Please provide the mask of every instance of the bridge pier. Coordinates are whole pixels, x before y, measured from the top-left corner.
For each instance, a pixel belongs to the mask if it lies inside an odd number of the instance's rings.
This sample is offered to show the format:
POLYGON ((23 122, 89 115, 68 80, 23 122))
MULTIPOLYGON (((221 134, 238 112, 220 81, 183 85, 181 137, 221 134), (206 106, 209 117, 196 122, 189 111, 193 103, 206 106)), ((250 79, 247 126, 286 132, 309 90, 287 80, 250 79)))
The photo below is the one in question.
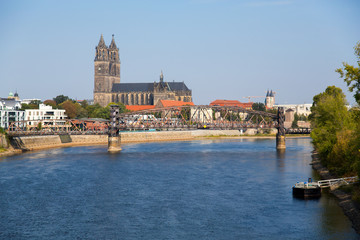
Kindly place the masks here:
POLYGON ((276 149, 281 150, 286 149, 286 147, 285 136, 279 136, 277 133, 276 140, 276 149))
POLYGON ((110 108, 110 122, 108 140, 108 152, 111 153, 117 153, 121 151, 122 150, 121 145, 121 136, 119 133, 119 126, 118 128, 119 120, 119 107, 116 105, 111 105, 110 108))
POLYGON ((118 136, 114 136, 116 137, 109 136, 108 139, 108 152, 111 153, 117 153, 121 151, 122 150, 121 145, 121 139, 120 135, 118 136))
POLYGON ((276 136, 276 149, 278 150, 282 150, 286 149, 285 135, 284 120, 285 122, 284 108, 279 106, 277 115, 278 127, 278 132, 276 136))

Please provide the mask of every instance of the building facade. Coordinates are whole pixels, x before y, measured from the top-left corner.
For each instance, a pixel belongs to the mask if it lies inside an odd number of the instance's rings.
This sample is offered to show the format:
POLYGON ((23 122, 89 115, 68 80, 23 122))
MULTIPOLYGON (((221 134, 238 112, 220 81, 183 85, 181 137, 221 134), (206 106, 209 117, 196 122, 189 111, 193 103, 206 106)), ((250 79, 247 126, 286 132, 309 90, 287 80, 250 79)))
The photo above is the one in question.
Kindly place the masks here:
POLYGON ((0 127, 5 129, 9 127, 9 125, 13 122, 19 121, 23 121, 24 119, 24 111, 21 111, 21 105, 20 101, 14 98, 0 98, 0 127))
POLYGON ((96 49, 94 64, 94 103, 104 106, 112 102, 120 102, 126 105, 156 105, 159 100, 172 100, 188 102, 192 102, 192 91, 186 86, 184 82, 165 82, 162 71, 161 73, 159 82, 147 83, 120 83, 120 63, 119 50, 117 47, 113 36, 109 47, 106 45, 102 35, 96 49))
POLYGON ((295 111, 293 112, 299 115, 309 116, 311 114, 311 110, 312 104, 278 104, 279 105, 274 105, 275 108, 282 107, 283 107, 285 111, 289 109, 291 109, 295 111))
POLYGON ((30 127, 35 127, 40 123, 38 122, 42 122, 43 126, 47 126, 60 127, 57 125, 64 126, 66 121, 65 120, 67 116, 64 109, 54 109, 50 106, 43 104, 39 104, 39 109, 26 109, 25 112, 25 120, 27 120, 27 126, 30 127), (53 121, 55 120, 63 120, 65 121, 53 121))

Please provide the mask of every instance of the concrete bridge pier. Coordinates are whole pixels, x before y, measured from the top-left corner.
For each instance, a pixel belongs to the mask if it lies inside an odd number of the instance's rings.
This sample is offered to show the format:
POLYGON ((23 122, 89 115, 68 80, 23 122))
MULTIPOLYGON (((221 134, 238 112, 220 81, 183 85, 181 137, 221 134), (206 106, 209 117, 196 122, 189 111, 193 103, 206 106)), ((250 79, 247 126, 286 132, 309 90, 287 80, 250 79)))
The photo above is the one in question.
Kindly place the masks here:
POLYGON ((284 120, 285 122, 284 108, 279 106, 277 115, 278 127, 278 132, 276 136, 276 149, 281 150, 282 150, 286 149, 285 136, 284 120))
POLYGON ((117 153, 121 151, 122 150, 121 145, 121 137, 120 135, 118 136, 109 136, 108 139, 108 152, 111 153, 117 153))
POLYGON ((277 133, 276 140, 276 149, 278 150, 282 150, 286 149, 286 147, 285 136, 279 136, 277 133))
POLYGON ((115 105, 111 105, 110 108, 110 122, 108 140, 108 152, 111 153, 117 153, 121 151, 122 150, 121 145, 121 136, 119 133, 119 106, 115 105))

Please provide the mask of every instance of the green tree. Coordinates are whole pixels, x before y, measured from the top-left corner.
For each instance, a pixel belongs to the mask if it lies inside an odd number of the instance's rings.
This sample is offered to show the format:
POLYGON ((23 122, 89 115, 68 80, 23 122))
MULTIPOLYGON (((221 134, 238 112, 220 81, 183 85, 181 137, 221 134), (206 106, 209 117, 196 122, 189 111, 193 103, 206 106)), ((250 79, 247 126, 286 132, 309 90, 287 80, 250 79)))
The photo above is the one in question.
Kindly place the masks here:
POLYGON ((99 118, 106 119, 110 119, 110 111, 109 107, 102 107, 95 109, 95 111, 93 113, 93 118, 99 118))
POLYGON ((263 103, 257 102, 259 103, 253 103, 252 108, 253 110, 260 111, 266 111, 266 107, 265 107, 264 103, 263 103))
POLYGON ((43 103, 46 105, 51 106, 55 109, 57 105, 55 101, 53 100, 45 100, 43 103))
POLYGON ((294 115, 294 120, 293 120, 291 128, 298 128, 298 124, 299 116, 296 112, 294 115))
POLYGON ((28 104, 25 103, 21 105, 21 110, 30 109, 39 109, 39 104, 41 104, 41 101, 37 100, 34 100, 32 101, 28 104))
POLYGON ((88 117, 88 113, 86 109, 87 108, 82 107, 82 105, 78 103, 75 103, 76 113, 76 118, 86 118, 88 117))
POLYGON ((85 109, 89 106, 88 102, 85 100, 84 100, 80 102, 80 105, 85 109))
POLYGON ((42 122, 39 122, 36 128, 39 132, 42 128, 42 122))
POLYGON ((317 95, 313 98, 314 101, 311 109, 312 113, 309 117, 313 128, 311 135, 314 144, 323 162, 328 168, 332 172, 342 175, 346 173, 355 172, 356 165, 356 161, 354 158, 354 149, 345 150, 354 141, 352 133, 354 132, 355 124, 353 114, 347 110, 345 96, 340 88, 333 86, 329 86, 324 92, 317 95))
POLYGON ((88 107, 86 109, 90 118, 98 118, 109 119, 110 117, 110 111, 109 107, 102 107, 98 104, 94 104, 96 105, 88 105, 88 107))
POLYGON ((70 100, 66 100, 66 101, 60 104, 60 105, 64 110, 65 108, 65 113, 68 117, 68 118, 72 119, 76 117, 77 113, 77 111, 76 104, 74 103, 70 100))
POLYGON ((61 95, 59 95, 56 97, 52 99, 56 102, 56 105, 59 105, 64 102, 68 100, 69 100, 71 99, 67 96, 61 95))
POLYGON ((342 68, 336 69, 336 73, 337 71, 339 73, 341 78, 343 78, 349 88, 350 93, 351 92, 355 92, 354 97, 357 103, 360 104, 360 41, 355 45, 354 49, 355 51, 355 55, 358 61, 357 62, 358 67, 354 66, 347 64, 349 63, 343 62, 343 70, 342 68))

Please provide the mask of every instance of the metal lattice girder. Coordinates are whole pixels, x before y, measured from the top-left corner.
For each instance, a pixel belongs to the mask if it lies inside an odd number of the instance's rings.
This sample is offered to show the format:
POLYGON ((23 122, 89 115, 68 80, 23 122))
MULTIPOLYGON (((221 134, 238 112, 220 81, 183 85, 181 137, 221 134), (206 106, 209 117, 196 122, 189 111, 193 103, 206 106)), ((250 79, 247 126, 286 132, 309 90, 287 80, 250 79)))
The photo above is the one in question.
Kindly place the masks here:
POLYGON ((72 134, 108 134, 115 135, 119 133, 119 130, 138 129, 195 129, 199 127, 203 127, 217 129, 234 129, 257 128, 277 128, 281 130, 285 133, 285 129, 278 126, 283 126, 284 118, 272 113, 251 110, 233 106, 212 106, 206 105, 188 106, 180 106, 128 112, 120 114, 115 108, 111 110, 111 121, 80 120, 74 119, 59 119, 51 120, 52 124, 48 123, 47 120, 34 120, 14 122, 10 124, 8 131, 9 135, 31 135, 54 134, 61 134, 65 133, 72 134), (36 125, 30 125, 29 123, 40 122, 42 127, 40 130, 36 125), (247 116, 246 119, 241 119, 240 114, 247 116))
POLYGON ((11 136, 39 135, 46 135, 69 134, 107 134, 109 126, 109 122, 107 121, 81 120, 73 119, 47 119, 43 120, 27 120, 15 122, 12 122, 7 129, 7 133, 11 136))
POLYGON ((285 129, 284 124, 285 120, 284 109, 283 107, 279 107, 278 110, 277 117, 278 125, 277 129, 278 127, 278 135, 281 136, 285 136, 285 129))
POLYGON ((120 114, 121 121, 122 123, 120 127, 122 129, 148 129, 153 128, 160 129, 164 128, 165 129, 173 128, 192 129, 201 126, 206 126, 210 128, 228 129, 253 128, 259 127, 264 128, 272 128, 277 126, 277 116, 272 113, 251 110, 233 106, 212 106, 204 105, 192 106, 186 105, 188 106, 178 106, 174 107, 160 108, 130 112, 120 114), (145 116, 155 115, 158 117, 149 122, 130 121, 136 116, 145 116), (240 118, 240 114, 246 115, 249 117, 243 120, 240 118), (219 114, 219 118, 215 116, 219 114), (252 121, 257 118, 257 121, 252 121))
POLYGON ((110 123, 109 136, 111 137, 115 137, 119 135, 119 106, 117 105, 111 105, 110 108, 110 123))

